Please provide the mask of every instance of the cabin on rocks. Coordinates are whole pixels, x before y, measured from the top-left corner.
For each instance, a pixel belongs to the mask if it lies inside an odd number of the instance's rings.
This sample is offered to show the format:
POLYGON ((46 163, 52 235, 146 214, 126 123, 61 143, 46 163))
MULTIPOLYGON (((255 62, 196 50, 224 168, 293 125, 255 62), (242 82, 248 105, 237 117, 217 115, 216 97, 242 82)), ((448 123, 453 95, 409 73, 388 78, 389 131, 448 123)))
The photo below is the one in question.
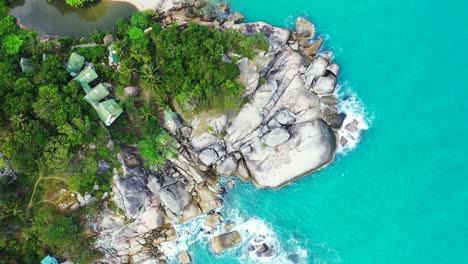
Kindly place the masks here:
POLYGON ((106 126, 110 126, 124 111, 114 99, 109 99, 102 102, 100 101, 104 99, 110 94, 109 89, 104 83, 99 83, 92 88, 91 86, 92 82, 96 80, 98 76, 92 66, 88 66, 81 70, 81 69, 85 63, 84 57, 76 53, 71 53, 66 69, 67 73, 71 75, 74 79, 80 83, 83 88, 85 93, 84 100, 88 102, 96 111, 101 121, 105 123, 106 126))

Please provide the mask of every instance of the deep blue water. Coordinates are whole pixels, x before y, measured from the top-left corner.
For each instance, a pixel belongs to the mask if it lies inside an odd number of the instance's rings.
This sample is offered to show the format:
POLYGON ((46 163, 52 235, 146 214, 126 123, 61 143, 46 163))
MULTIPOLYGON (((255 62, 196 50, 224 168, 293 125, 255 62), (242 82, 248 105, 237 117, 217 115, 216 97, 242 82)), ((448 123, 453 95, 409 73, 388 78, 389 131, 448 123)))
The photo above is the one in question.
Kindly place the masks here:
MULTIPOLYGON (((355 0, 297 0, 288 2, 276 0, 232 0, 232 7, 245 15, 248 21, 262 20, 283 27, 292 27, 294 19, 302 14, 313 20, 320 34, 326 36, 325 48, 334 52, 336 61, 343 67, 339 79, 343 87, 352 90, 360 99, 370 120, 370 127, 355 150, 341 156, 329 167, 278 191, 256 189, 250 184, 240 184, 227 196, 228 204, 223 210, 233 215, 235 211, 245 224, 258 231, 266 225, 274 233, 284 255, 289 254, 289 260, 295 263, 468 263, 468 178, 467 138, 468 68, 466 64, 468 57, 468 2, 460 0, 433 1, 413 0, 355 0)), ((214 258, 208 251, 206 243, 201 240, 192 251, 196 263, 243 263, 256 262, 245 256, 245 244, 214 258)), ((280 256, 266 263, 286 263, 288 257, 280 256)))

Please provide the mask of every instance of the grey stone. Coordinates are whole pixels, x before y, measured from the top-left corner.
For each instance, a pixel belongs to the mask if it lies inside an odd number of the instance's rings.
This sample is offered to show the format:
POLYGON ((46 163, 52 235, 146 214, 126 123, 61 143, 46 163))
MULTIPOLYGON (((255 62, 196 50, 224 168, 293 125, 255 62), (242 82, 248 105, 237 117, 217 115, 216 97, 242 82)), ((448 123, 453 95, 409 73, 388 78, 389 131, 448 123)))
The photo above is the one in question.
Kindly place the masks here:
POLYGON ((242 239, 240 234, 236 231, 231 232, 227 233, 217 236, 216 236, 210 239, 209 243, 211 252, 216 255, 227 249, 232 247, 240 243, 242 239))
POLYGON ((338 114, 338 109, 337 109, 334 107, 327 106, 322 109, 322 116, 325 117, 332 116, 338 114))
POLYGON ((258 85, 260 75, 257 71, 255 64, 250 60, 247 58, 243 58, 237 62, 237 66, 239 67, 240 73, 238 77, 237 76, 237 81, 244 85, 246 89, 244 93, 247 96, 251 95, 256 89, 258 85))
POLYGON ((289 140, 275 148, 271 147, 262 147, 259 143, 253 147, 253 151, 244 157, 250 175, 260 187, 279 188, 330 163, 334 159, 336 148, 336 141, 335 134, 324 121, 319 119, 309 122, 295 124, 288 128, 290 136, 289 140))
POLYGON ((315 28, 313 24, 310 21, 303 17, 299 17, 296 19, 295 28, 297 39, 304 39, 313 38, 315 34, 315 28))
POLYGON ((284 143, 285 142, 290 138, 290 135, 286 129, 282 128, 275 128, 269 133, 265 135, 262 139, 263 143, 267 145, 267 146, 274 147, 284 143))
POLYGON ((103 38, 103 42, 105 46, 110 45, 108 44, 114 43, 114 39, 113 35, 109 34, 107 35, 103 38))
POLYGON ((340 67, 339 66, 339 65, 335 63, 332 63, 327 66, 327 70, 334 74, 336 76, 338 76, 340 67))
POLYGON ((284 126, 293 124, 295 122, 296 118, 294 114, 293 114, 288 110, 283 110, 277 114, 276 118, 275 118, 278 123, 284 126))
POLYGON ((237 160, 235 157, 231 156, 229 156, 219 165, 216 168, 218 174, 222 176, 232 176, 235 172, 237 169, 237 160))
POLYGON ((215 163, 218 158, 219 158, 217 152, 214 150, 210 148, 206 149, 205 149, 200 152, 199 157, 200 160, 204 165, 209 166, 215 163))
POLYGON ((183 251, 178 255, 178 259, 181 264, 187 264, 191 263, 191 257, 187 251, 183 251))
POLYGON ((185 207, 191 202, 192 198, 190 194, 185 190, 185 186, 182 182, 177 182, 177 183, 170 185, 164 187, 159 190, 159 196, 162 204, 166 206, 171 212, 177 215, 182 215, 185 207))
POLYGON ((337 129, 341 127, 343 123, 346 118, 346 114, 342 113, 339 114, 330 116, 329 116, 324 119, 329 125, 331 127, 337 129))
POLYGON ((318 78, 316 82, 313 87, 314 92, 320 95, 328 94, 332 94, 334 91, 337 83, 336 76, 332 74, 322 77, 318 78))
POLYGON ((181 129, 180 127, 180 132, 184 138, 189 139, 191 139, 192 135, 192 128, 188 127, 182 127, 181 129))
POLYGON ((339 102, 337 98, 333 95, 328 95, 320 97, 320 102, 323 104, 331 106, 337 105, 339 102))
POLYGON ((212 214, 208 214, 205 218, 205 223, 204 221, 205 226, 210 227, 215 227, 221 224, 221 215, 218 213, 214 213, 212 214))
POLYGON ((304 49, 305 54, 308 56, 312 56, 312 57, 316 55, 320 49, 321 46, 323 42, 323 38, 321 37, 319 37, 315 42, 311 43, 308 47, 304 49))

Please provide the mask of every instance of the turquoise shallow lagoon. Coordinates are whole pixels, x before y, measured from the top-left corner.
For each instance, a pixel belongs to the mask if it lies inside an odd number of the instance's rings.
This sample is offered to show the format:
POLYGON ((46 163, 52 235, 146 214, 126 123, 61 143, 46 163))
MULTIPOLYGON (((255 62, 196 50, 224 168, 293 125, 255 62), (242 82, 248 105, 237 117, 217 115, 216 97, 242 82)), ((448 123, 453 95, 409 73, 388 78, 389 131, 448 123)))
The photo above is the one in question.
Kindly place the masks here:
MULTIPOLYGON (((278 244, 277 249, 284 254, 266 263, 413 263, 468 263, 468 154, 468 112, 468 66, 468 2, 461 0, 431 1, 415 0, 369 0, 365 1, 327 0, 297 0, 293 1, 265 0, 232 0, 232 7, 245 15, 248 21, 262 20, 278 26, 292 27, 295 17, 302 14, 313 20, 320 34, 326 36, 325 48, 334 52, 336 61, 342 66, 340 78, 343 89, 350 89, 361 99, 371 123, 356 149, 344 155, 340 155, 332 165, 283 189, 276 191, 255 189, 252 185, 239 183, 226 197, 229 202, 223 210, 242 219, 247 230, 268 233, 278 244)), ((207 252, 207 244, 202 239, 195 244, 194 263, 257 263, 246 255, 245 245, 216 257, 207 252)))

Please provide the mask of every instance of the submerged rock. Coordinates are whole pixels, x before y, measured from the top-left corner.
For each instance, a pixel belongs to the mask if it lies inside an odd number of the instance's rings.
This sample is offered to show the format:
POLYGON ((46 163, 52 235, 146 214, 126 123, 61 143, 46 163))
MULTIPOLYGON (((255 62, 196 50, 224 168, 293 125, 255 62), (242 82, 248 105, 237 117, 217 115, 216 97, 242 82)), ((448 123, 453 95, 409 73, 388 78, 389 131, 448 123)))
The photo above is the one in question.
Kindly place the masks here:
POLYGON ((227 233, 211 238, 209 242, 211 252, 215 254, 217 254, 216 255, 227 249, 232 247, 240 243, 242 239, 241 240, 241 235, 236 231, 232 231, 234 232, 227 233))
POLYGON ((304 39, 313 38, 315 34, 315 28, 314 26, 310 21, 303 17, 298 17, 296 20, 295 24, 295 28, 297 39, 304 39))
POLYGON ((191 263, 191 257, 187 251, 183 251, 178 255, 178 259, 181 264, 187 264, 191 263))

